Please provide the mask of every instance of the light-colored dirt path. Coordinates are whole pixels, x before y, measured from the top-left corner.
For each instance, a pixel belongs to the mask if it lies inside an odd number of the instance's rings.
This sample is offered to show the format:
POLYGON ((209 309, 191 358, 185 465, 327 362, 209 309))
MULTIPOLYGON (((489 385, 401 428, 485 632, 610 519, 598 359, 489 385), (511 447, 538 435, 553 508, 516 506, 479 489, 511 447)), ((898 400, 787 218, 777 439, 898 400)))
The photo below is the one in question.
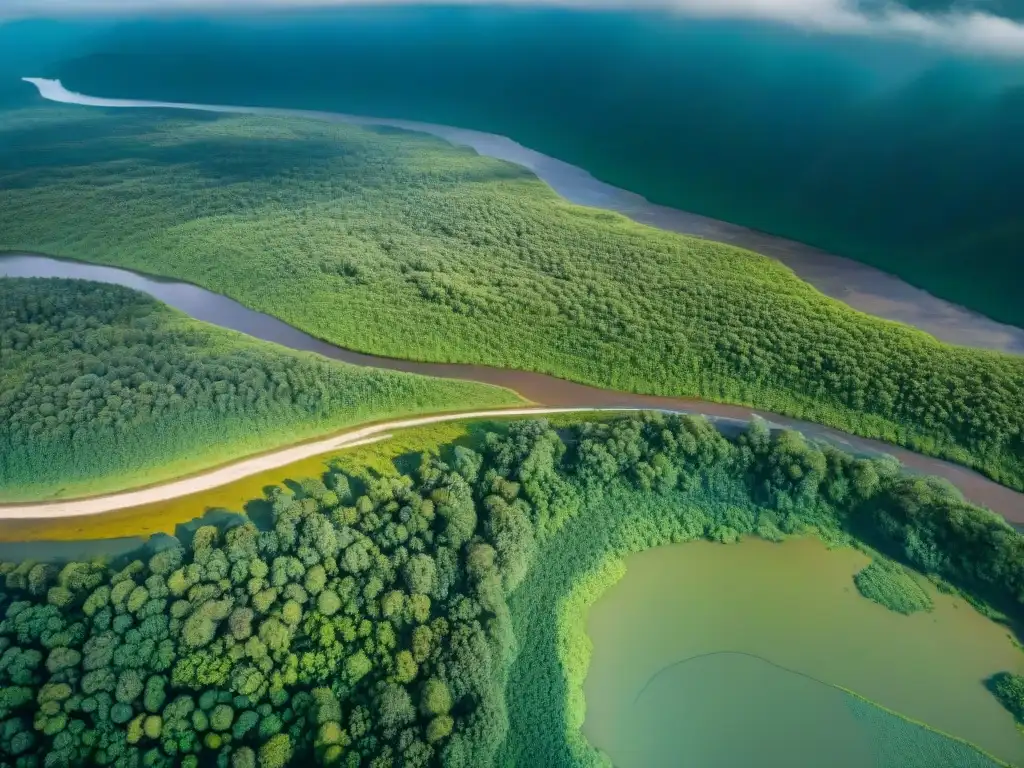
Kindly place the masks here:
POLYGON ((386 439, 391 431, 447 421, 514 416, 532 416, 579 411, 593 411, 593 408, 523 408, 460 413, 448 413, 387 422, 354 429, 341 434, 252 457, 202 473, 163 484, 115 494, 74 500, 8 505, 0 505, 0 520, 30 520, 88 516, 182 497, 218 487, 240 479, 338 449, 354 447, 386 439))

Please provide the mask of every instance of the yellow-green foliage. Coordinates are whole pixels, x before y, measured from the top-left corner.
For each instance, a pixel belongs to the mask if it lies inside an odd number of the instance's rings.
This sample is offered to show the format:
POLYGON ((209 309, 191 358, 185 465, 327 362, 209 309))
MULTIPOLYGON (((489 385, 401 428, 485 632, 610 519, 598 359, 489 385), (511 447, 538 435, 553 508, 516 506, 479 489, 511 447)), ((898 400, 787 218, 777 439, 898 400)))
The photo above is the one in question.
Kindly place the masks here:
POLYGON ((932 610, 933 604, 930 596, 911 574, 898 564, 887 562, 874 561, 854 576, 854 582, 862 595, 896 612, 907 615, 921 611, 932 610))
POLYGON ((580 764, 590 764, 597 768, 611 768, 611 761, 588 745, 581 732, 585 720, 586 708, 583 686, 589 667, 593 648, 593 644, 586 630, 587 613, 595 601, 626 574, 625 562, 620 558, 612 556, 603 561, 592 571, 580 577, 560 607, 557 622, 559 660, 562 666, 566 688, 566 713, 564 738, 580 764))
POLYGON ((864 315, 824 296, 769 259, 736 248, 646 228, 615 215, 566 204, 527 171, 424 136, 291 119, 97 111, 48 107, 5 113, 0 119, 0 248, 27 249, 125 266, 193 281, 343 346, 387 355, 435 361, 470 362, 537 370, 604 387, 750 404, 898 443, 974 466, 1005 483, 1024 489, 1024 359, 943 345, 921 332, 864 315))
POLYGON ((146 296, 124 288, 82 281, 0 279, 0 498, 17 499, 108 490, 158 480, 361 422, 404 414, 517 403, 512 392, 474 383, 437 379, 339 364, 312 354, 294 352, 191 320, 146 296))

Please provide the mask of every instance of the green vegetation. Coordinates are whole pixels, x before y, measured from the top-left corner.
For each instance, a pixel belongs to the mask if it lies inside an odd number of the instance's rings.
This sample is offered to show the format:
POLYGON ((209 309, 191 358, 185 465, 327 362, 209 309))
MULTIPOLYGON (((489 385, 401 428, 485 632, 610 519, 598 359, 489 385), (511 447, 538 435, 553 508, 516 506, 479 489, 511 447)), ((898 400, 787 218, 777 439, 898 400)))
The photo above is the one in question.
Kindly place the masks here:
MULTIPOLYGON (((1024 538, 991 513, 969 506, 937 482, 902 476, 894 461, 860 459, 809 445, 796 433, 771 434, 761 421, 730 442, 702 418, 650 414, 554 430, 544 421, 526 421, 423 456, 413 474, 328 472, 323 478, 268 490, 266 515, 198 529, 190 542, 153 541, 146 553, 119 563, 4 564, 0 630, 0 748, 16 756, 17 767, 90 763, 114 765, 280 765, 308 761, 355 766, 414 765, 591 765, 602 760, 578 733, 584 705, 579 688, 589 655, 579 611, 614 579, 619 556, 663 543, 706 537, 727 543, 752 532, 770 538, 816 532, 831 542, 849 541, 855 531, 881 551, 992 603, 1016 618, 1024 611, 1024 538)), ((945 754, 973 753, 970 746, 949 739, 945 754)))
MULTIPOLYGON (((530 484, 555 508, 566 511, 557 534, 543 537, 528 576, 510 601, 520 652, 510 674, 507 693, 511 735, 501 754, 509 764, 605 765, 578 730, 585 714, 581 685, 590 659, 590 642, 582 627, 585 611, 622 572, 621 558, 650 547, 702 538, 731 543, 750 533, 772 540, 811 532, 836 545, 860 539, 926 573, 941 575, 974 594, 1004 606, 1014 616, 1022 615, 1021 595, 1012 592, 1021 581, 1024 538, 997 517, 961 502, 940 483, 902 476, 893 461, 856 459, 835 450, 809 446, 797 433, 783 432, 773 437, 757 422, 737 441, 731 443, 700 419, 669 419, 669 429, 657 415, 643 422, 634 419, 580 429, 554 478, 530 484)), ((943 742, 948 764, 967 764, 972 748, 952 739, 943 742)))
POLYGON ((854 582, 862 595, 893 611, 907 615, 920 611, 932 610, 933 604, 928 593, 906 569, 895 563, 875 560, 854 576, 854 582))
MULTIPOLYGON (((641 10, 654 3, 621 3, 621 12, 527 8, 521 3, 464 6, 416 9, 386 4, 334 13, 280 14, 270 26, 239 15, 195 23, 166 20, 120 25, 104 34, 78 32, 78 44, 64 40, 49 64, 24 65, 13 74, 46 73, 81 93, 122 98, 292 107, 404 118, 490 131, 586 169, 595 176, 656 202, 788 237, 870 264, 991 317, 1024 327, 1024 310, 1017 284, 1024 225, 1017 202, 1024 197, 1024 147, 1018 139, 1024 119, 1024 92, 1019 61, 1011 56, 966 55, 884 36, 846 36, 641 10)), ((1020 0, 847 0, 850 7, 983 12, 1024 19, 1020 0)), ((13 23, 0 30, 0 47, 42 58, 69 24, 46 33, 13 23)))
POLYGON ((923 333, 863 315, 818 293, 779 264, 743 250, 646 228, 615 215, 566 204, 530 173, 422 135, 289 119, 199 116, 45 107, 4 112, 0 118, 0 200, 6 214, 0 227, 0 246, 99 261, 189 280, 276 316, 312 334, 352 349, 398 357, 532 369, 603 387, 748 404, 880 438, 977 467, 1008 486, 1024 487, 1024 359, 942 345, 923 333))
POLYGON ((991 690, 999 700, 1014 716, 1020 724, 1024 725, 1024 676, 1005 672, 993 677, 988 683, 991 690))
POLYGON ((124 288, 83 281, 0 279, 0 498, 15 500, 100 492, 157 481, 354 424, 400 414, 515 404, 518 400, 511 392, 473 383, 435 379, 339 364, 311 354, 298 353, 196 322, 146 296, 124 288))

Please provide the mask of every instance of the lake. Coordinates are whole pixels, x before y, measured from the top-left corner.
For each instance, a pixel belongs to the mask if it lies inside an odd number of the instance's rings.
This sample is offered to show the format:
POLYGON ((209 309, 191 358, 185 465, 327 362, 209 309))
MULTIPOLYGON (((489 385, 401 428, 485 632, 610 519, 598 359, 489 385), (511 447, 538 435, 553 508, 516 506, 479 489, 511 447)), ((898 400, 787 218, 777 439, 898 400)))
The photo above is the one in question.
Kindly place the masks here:
POLYGON ((1011 717, 981 683, 999 670, 1024 672, 1024 655, 1010 640, 1007 629, 984 618, 961 599, 934 593, 935 611, 909 616, 898 615, 860 596, 851 578, 869 559, 853 549, 829 550, 817 539, 792 540, 780 545, 751 538, 733 546, 701 542, 657 548, 627 558, 627 575, 592 606, 586 628, 595 646, 584 688, 587 707, 584 734, 620 767, 665 765, 734 766, 920 766, 991 764, 962 745, 897 718, 835 687, 845 688, 901 715, 972 743, 1003 760, 1024 764, 1024 742, 1011 717))

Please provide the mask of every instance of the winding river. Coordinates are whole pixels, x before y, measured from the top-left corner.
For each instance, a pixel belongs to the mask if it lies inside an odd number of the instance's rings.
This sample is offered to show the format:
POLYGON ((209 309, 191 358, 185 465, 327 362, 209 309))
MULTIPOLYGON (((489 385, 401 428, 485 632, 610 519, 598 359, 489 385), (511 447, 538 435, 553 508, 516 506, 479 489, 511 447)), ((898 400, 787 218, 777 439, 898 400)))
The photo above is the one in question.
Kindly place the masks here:
MULTIPOLYGON (((923 455, 876 440, 858 437, 824 426, 750 408, 691 399, 650 396, 596 388, 537 373, 474 365, 426 363, 361 354, 335 346, 302 332, 276 318, 249 309, 231 299, 187 283, 149 276, 122 269, 28 254, 0 254, 0 277, 78 278, 121 285, 147 293, 197 319, 297 350, 309 351, 352 364, 410 372, 430 376, 470 380, 507 387, 541 407, 563 410, 614 409, 659 409, 703 414, 719 420, 745 422, 756 414, 776 425, 796 429, 813 439, 820 439, 857 453, 873 455, 891 454, 913 471, 946 477, 971 501, 989 508, 1016 524, 1024 524, 1024 493, 1011 490, 965 467, 923 455)), ((161 498, 172 498, 222 484, 276 466, 347 445, 354 441, 410 424, 399 422, 368 427, 302 446, 281 449, 254 459, 247 459, 184 481, 159 486, 161 498)), ((93 514, 154 500, 132 497, 137 491, 88 500, 0 506, 0 516, 23 519, 68 514, 67 510, 82 509, 69 514, 93 514)), ((461 418, 450 414, 433 420, 461 418)))
POLYGON ((525 147, 504 136, 437 124, 310 110, 115 99, 89 96, 67 90, 58 80, 22 78, 36 87, 42 97, 55 102, 111 108, 163 108, 225 113, 308 118, 364 126, 384 126, 431 134, 456 145, 471 147, 480 154, 514 163, 530 170, 569 202, 618 212, 635 221, 662 229, 731 244, 777 259, 823 293, 866 313, 917 327, 946 342, 968 346, 1024 354, 1024 329, 1002 324, 960 306, 938 298, 880 270, 800 243, 695 214, 650 203, 642 196, 600 181, 583 169, 525 147))
MULTIPOLYGON (((371 126, 387 126, 433 134, 450 142, 528 168, 570 202, 621 212, 634 220, 668 230, 706 237, 742 246, 778 259, 820 290, 863 311, 916 326, 945 341, 1024 354, 1024 330, 1000 324, 923 292, 879 270, 796 243, 716 220, 652 204, 640 196, 596 180, 584 170, 526 148, 505 137, 433 124, 301 110, 95 98, 70 92, 59 81, 25 77, 44 98, 57 102, 112 108, 168 108, 230 113, 301 117, 371 126)), ((752 414, 859 453, 893 455, 911 470, 945 477, 962 490, 967 499, 998 512, 1011 522, 1024 525, 1024 494, 1008 489, 969 469, 877 441, 856 437, 830 428, 740 406, 603 390, 536 373, 474 365, 421 363, 357 353, 321 341, 273 317, 251 310, 232 300, 193 285, 104 266, 68 261, 32 254, 0 254, 0 276, 77 278, 117 284, 143 291, 197 319, 295 349, 314 352, 344 362, 447 378, 465 379, 507 387, 541 407, 580 410, 600 408, 659 409, 700 413, 717 419, 747 421, 752 414)), ((240 477, 250 459, 192 478, 189 492, 196 492, 195 481, 206 478, 207 487, 216 487, 218 475, 240 477)), ((18 505, 20 518, 54 513, 53 505, 18 505)), ((323 444, 325 451, 351 443, 354 432, 305 446, 306 455, 313 445, 323 444)), ((264 470, 269 460, 295 460, 293 447, 262 456, 259 463, 264 470)), ((376 436, 395 424, 374 427, 376 436)), ((0 514, 12 513, 16 506, 0 507, 0 514)), ((91 512, 100 511, 97 498, 90 503, 91 512)), ((169 484, 165 488, 165 499, 175 496, 169 484)), ((105 498, 109 507, 122 494, 105 498)))

